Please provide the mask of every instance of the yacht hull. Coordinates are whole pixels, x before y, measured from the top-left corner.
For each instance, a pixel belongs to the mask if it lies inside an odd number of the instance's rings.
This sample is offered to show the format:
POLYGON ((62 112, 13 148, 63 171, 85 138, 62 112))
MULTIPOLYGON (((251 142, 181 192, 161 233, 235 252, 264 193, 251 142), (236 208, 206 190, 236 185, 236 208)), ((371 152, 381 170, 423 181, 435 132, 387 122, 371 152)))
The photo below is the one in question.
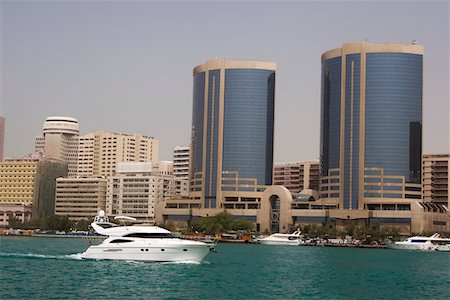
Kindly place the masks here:
POLYGON ((287 245, 296 246, 300 245, 301 242, 299 240, 285 241, 276 241, 264 240, 260 240, 259 243, 263 245, 287 245))
POLYGON ((200 242, 177 239, 153 239, 149 241, 145 239, 134 239, 124 243, 113 243, 117 238, 109 238, 101 244, 89 247, 85 252, 81 254, 81 259, 95 259, 136 261, 147 262, 166 262, 189 261, 201 262, 210 251, 214 251, 216 244, 208 244, 200 242))

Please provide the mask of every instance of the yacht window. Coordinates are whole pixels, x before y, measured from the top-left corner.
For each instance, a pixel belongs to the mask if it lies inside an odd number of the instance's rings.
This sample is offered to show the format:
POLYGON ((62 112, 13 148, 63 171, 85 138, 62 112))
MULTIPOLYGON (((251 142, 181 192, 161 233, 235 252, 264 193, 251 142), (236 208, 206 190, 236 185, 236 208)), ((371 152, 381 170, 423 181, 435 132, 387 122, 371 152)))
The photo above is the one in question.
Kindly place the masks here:
POLYGON ((428 240, 421 240, 413 239, 415 240, 411 240, 411 243, 424 243, 428 240))
POLYGON ((131 240, 119 239, 115 239, 117 240, 113 240, 109 243, 125 243, 132 242, 131 240))
POLYGON ((125 235, 123 236, 125 237, 144 238, 173 238, 173 236, 169 233, 148 233, 142 232, 144 233, 133 233, 125 235))

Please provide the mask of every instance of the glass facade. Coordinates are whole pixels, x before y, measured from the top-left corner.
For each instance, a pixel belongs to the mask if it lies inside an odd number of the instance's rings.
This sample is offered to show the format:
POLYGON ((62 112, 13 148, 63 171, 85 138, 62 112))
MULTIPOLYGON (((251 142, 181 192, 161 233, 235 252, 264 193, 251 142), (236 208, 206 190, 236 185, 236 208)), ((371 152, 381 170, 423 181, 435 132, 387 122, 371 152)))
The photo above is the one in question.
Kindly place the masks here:
POLYGON ((367 53, 366 88, 366 129, 365 152, 365 166, 383 168, 386 175, 405 176, 406 182, 420 183, 422 108, 422 55, 398 53, 367 53), (414 158, 411 163, 410 158, 414 158))
POLYGON ((360 54, 352 54, 346 56, 345 104, 344 137, 344 176, 343 180, 344 188, 344 207, 347 208, 358 209, 359 167, 359 157, 360 153, 359 149, 360 93, 360 54))
POLYGON ((327 176, 329 169, 335 168, 339 168, 340 138, 340 112, 341 106, 340 102, 341 96, 341 57, 336 57, 323 62, 322 67, 322 83, 321 116, 320 161, 321 159, 321 176, 327 176))
POLYGON ((217 173, 219 126, 219 118, 220 74, 220 70, 212 70, 209 72, 208 89, 208 101, 207 128, 207 134, 205 138, 206 142, 206 152, 204 153, 206 157, 206 163, 204 171, 205 173, 205 207, 216 207, 216 191, 217 173))
MULTIPOLYGON (((361 53, 345 54, 345 70, 341 70, 343 63, 343 56, 329 58, 322 62, 321 152, 321 176, 329 176, 329 169, 340 168, 341 144, 343 148, 343 166, 340 185, 340 196, 344 209, 358 209, 360 190, 366 190, 364 197, 402 198, 401 182, 395 183, 396 186, 391 186, 390 180, 394 180, 397 175, 405 178, 405 183, 421 183, 422 133, 422 73, 423 55, 392 52, 367 52, 363 58, 361 53), (365 132, 360 132, 361 112, 362 101, 365 105, 365 132), (365 97, 361 99, 361 71, 365 71, 365 97), (365 174, 360 174, 359 163, 364 158, 365 174), (360 180, 364 175, 371 176, 363 180, 364 186, 359 186, 360 180), (364 149, 360 149, 360 137, 364 138, 364 149), (384 195, 380 195, 380 185, 384 184, 384 195), (341 107, 341 96, 343 96, 345 106, 341 107), (345 91, 341 90, 342 80, 346 80, 343 84, 345 91), (365 68, 360 65, 365 57, 365 68), (340 136, 342 123, 344 136, 340 136), (341 112, 345 119, 341 121, 341 112)), ((334 186, 327 189, 333 190, 334 186)))
POLYGON ((223 148, 223 171, 239 171, 239 178, 256 178, 259 185, 272 185, 273 147, 274 119, 274 93, 275 71, 252 69, 226 69, 224 113, 223 148))
POLYGON ((205 81, 205 72, 194 74, 193 95, 193 106, 191 142, 192 152, 192 160, 191 164, 192 176, 195 176, 195 172, 196 173, 202 172, 202 161, 203 143, 204 105, 205 81))
MULTIPOLYGON (((204 199, 203 208, 217 208, 218 176, 227 170, 249 184, 272 185, 274 118, 275 71, 271 70, 250 68, 225 68, 223 72, 218 68, 194 74, 192 146, 192 156, 191 179, 197 180, 203 176, 205 181, 201 181, 204 190, 194 186, 193 191, 201 191, 204 199), (220 129, 220 118, 223 118, 223 127, 220 129), (223 95, 223 102, 221 105, 221 91, 223 95), (221 83, 225 90, 220 91, 221 83), (223 148, 218 149, 221 143, 223 148), (225 78, 220 78, 223 73, 225 78), (207 109, 205 112, 205 100, 207 109)), ((225 173, 224 178, 231 177, 225 173)), ((246 188, 251 191, 251 187, 246 188)), ((222 187, 222 191, 227 189, 222 187)))

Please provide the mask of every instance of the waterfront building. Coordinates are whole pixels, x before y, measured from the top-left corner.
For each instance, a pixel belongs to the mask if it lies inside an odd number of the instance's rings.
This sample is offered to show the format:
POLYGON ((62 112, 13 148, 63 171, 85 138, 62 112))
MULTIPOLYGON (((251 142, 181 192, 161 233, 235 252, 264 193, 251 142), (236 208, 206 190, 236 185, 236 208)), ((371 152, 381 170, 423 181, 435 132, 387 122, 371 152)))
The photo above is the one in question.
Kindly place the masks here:
MULTIPOLYGON (((254 113, 239 109, 232 110, 226 104, 227 95, 235 95, 227 86, 226 68, 220 68, 224 61, 210 62, 194 69, 194 98, 190 177, 190 197, 168 199, 157 222, 170 222, 180 227, 189 228, 190 223, 201 217, 209 217, 225 210, 236 218, 254 222, 258 232, 289 232, 295 226, 309 224, 338 228, 348 226, 360 226, 373 230, 380 230, 386 227, 395 227, 404 235, 426 231, 450 231, 449 208, 441 204, 429 205, 421 201, 422 67, 423 46, 416 45, 368 44, 364 42, 346 44, 341 48, 326 52, 322 57, 322 84, 321 151, 320 170, 322 177, 319 183, 319 200, 304 189, 299 193, 291 192, 285 186, 261 184, 256 175, 241 175, 238 171, 242 168, 246 171, 248 165, 241 160, 236 172, 232 172, 226 163, 226 148, 232 144, 236 158, 242 150, 243 158, 247 160, 246 152, 254 142, 247 143, 240 139, 240 131, 245 132, 247 123, 240 123, 239 117, 251 119, 254 113), (235 123, 228 124, 221 111, 229 112, 245 111, 244 116, 237 114, 235 123), (236 125, 235 143, 227 144, 225 128, 236 125), (225 102, 213 102, 218 97, 225 102)), ((276 185, 285 178, 277 178, 276 185)), ((244 80, 242 86, 251 85, 244 80)), ((247 98, 240 99, 245 103, 247 98)))
POLYGON ((188 180, 189 178, 189 168, 190 154, 190 150, 188 146, 176 146, 173 151, 173 172, 174 176, 178 179, 184 180, 188 180))
POLYGON ((7 227, 9 224, 9 217, 11 216, 19 220, 23 223, 30 220, 32 215, 32 206, 28 204, 1 204, 0 202, 0 227, 7 227))
POLYGON ((310 190, 319 191, 319 161, 304 161, 302 162, 298 162, 276 163, 274 166, 274 177, 273 184, 278 185, 285 186, 290 192, 295 193, 299 193, 305 190, 310 190))
POLYGON ((91 221, 98 211, 106 209, 106 195, 107 179, 98 177, 96 178, 57 178, 56 184, 55 215, 66 216, 70 219, 76 221, 83 220, 87 220, 91 221))
POLYGON ((71 177, 75 176, 77 171, 78 153, 78 147, 79 125, 77 119, 71 117, 59 116, 50 116, 45 121, 43 125, 43 134, 35 137, 35 153, 42 153, 46 158, 58 160, 68 164, 68 176, 71 177))
POLYGON ((320 197, 325 201, 336 202, 341 210, 374 210, 382 208, 410 210, 411 200, 421 198, 422 121, 423 71, 423 46, 415 44, 372 44, 365 42, 344 43, 342 47, 325 52, 322 56, 322 91, 320 159, 321 163, 321 184, 320 197))
POLYGON ((9 207, 2 208, 3 220, 11 208, 11 206, 17 206, 19 212, 28 214, 21 219, 26 220, 30 218, 29 210, 24 207, 32 208, 32 216, 35 218, 41 218, 50 216, 54 214, 55 184, 56 177, 67 176, 67 165, 57 160, 51 160, 38 155, 29 156, 31 157, 6 159, 4 162, 0 162, 0 206, 5 205, 9 207))
POLYGON ((164 201, 163 194, 164 181, 161 175, 152 173, 152 164, 143 162, 145 163, 119 163, 117 169, 116 175, 108 178, 106 202, 106 213, 111 216, 124 215, 136 218, 141 221, 155 221, 155 215, 156 207, 164 201))
POLYGON ((0 162, 3 161, 4 157, 4 140, 5 122, 5 118, 1 116, 0 117, 0 162))
POLYGON ((106 177, 115 175, 116 165, 120 162, 151 162, 156 164, 159 160, 159 141, 152 137, 145 136, 138 134, 131 135, 107 132, 94 132, 79 137, 77 176, 82 177, 93 177, 102 176, 106 177))
POLYGON ((447 206, 448 208, 450 207, 449 198, 449 176, 450 154, 429 154, 423 156, 423 172, 422 176, 423 184, 423 201, 429 203, 440 203, 447 206))
POLYGON ((274 118, 275 92, 275 74, 276 64, 271 62, 214 59, 194 68, 192 137, 191 135, 190 193, 192 198, 198 200, 203 208, 223 208, 227 192, 250 191, 259 186, 272 185, 274 118))

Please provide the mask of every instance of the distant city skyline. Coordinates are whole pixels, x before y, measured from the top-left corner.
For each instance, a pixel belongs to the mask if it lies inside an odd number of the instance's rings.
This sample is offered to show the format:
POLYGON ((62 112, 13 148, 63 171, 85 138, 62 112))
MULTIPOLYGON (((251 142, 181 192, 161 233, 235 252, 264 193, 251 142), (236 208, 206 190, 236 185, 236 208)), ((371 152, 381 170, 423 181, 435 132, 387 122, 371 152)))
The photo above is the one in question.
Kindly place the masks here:
POLYGON ((410 43, 414 40, 425 47, 424 62, 424 107, 423 154, 449 153, 449 1, 358 1, 214 2, 192 1, 145 2, 25 1, 1 1, 1 89, 0 116, 5 117, 5 158, 23 156, 33 152, 35 136, 42 132, 42 125, 48 116, 57 115, 75 117, 80 123, 80 135, 98 131, 106 131, 130 134, 136 133, 153 136, 160 141, 160 156, 162 160, 171 160, 174 146, 189 145, 192 121, 192 71, 194 67, 216 56, 226 59, 273 61, 277 63, 275 122, 275 162, 318 159, 320 131, 320 57, 326 51, 341 47, 344 42, 367 40, 372 43, 410 43))

